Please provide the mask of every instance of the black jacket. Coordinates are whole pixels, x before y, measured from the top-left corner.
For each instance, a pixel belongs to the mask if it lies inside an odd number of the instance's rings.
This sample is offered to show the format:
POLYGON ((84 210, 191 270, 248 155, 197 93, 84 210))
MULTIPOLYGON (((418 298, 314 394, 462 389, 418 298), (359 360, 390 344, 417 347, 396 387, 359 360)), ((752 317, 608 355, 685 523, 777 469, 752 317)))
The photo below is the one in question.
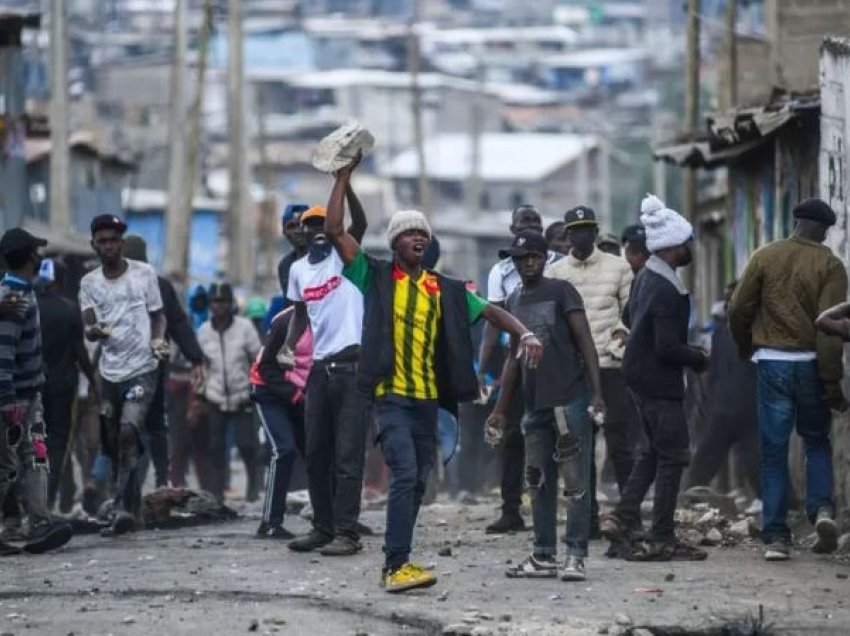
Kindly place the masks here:
MULTIPOLYGON (((457 403, 474 400, 478 395, 478 383, 474 368, 474 353, 468 319, 468 309, 465 282, 435 273, 440 283, 441 317, 439 331, 435 344, 435 371, 440 407, 457 414, 457 403)), ((395 357, 393 331, 393 296, 395 285, 392 276, 392 263, 369 257, 373 272, 370 287, 364 297, 364 314, 361 351, 370 353, 360 358, 357 386, 361 393, 371 398, 380 382, 393 376, 395 357)))
POLYGON ((706 364, 705 356, 698 350, 688 345, 688 328, 690 312, 690 296, 668 278, 647 267, 638 274, 623 318, 630 331, 622 366, 626 381, 630 388, 643 396, 651 398, 681 400, 684 396, 683 369, 688 366, 700 370, 706 364))
POLYGON ((193 365, 203 363, 204 357, 199 345, 194 331, 186 313, 182 307, 172 283, 163 277, 158 277, 159 288, 163 304, 163 310, 166 320, 166 337, 175 343, 185 358, 193 365))

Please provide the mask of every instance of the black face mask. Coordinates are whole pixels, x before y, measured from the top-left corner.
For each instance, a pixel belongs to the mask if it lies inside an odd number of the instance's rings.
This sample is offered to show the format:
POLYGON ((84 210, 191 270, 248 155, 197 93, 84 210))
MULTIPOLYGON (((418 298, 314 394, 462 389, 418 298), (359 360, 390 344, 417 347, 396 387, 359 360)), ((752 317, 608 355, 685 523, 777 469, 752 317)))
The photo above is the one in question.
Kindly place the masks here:
POLYGON ((308 239, 308 260, 312 265, 320 262, 329 256, 333 247, 331 243, 324 234, 317 234, 308 239))

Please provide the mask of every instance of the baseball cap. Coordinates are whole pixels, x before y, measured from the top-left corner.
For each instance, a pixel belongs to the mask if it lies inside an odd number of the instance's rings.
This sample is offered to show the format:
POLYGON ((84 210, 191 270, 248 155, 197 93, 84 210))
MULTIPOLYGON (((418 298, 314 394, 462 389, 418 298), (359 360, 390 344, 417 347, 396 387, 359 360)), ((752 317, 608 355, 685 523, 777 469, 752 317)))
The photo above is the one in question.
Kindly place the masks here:
POLYGON ((210 301, 217 301, 234 302, 234 294, 231 285, 228 283, 218 282, 220 283, 213 283, 209 289, 209 297, 210 301))
POLYGON ((16 227, 6 231, 0 239, 0 253, 5 255, 28 250, 34 250, 40 247, 44 247, 49 243, 45 240, 34 236, 22 228, 16 227))
POLYGON ((309 219, 315 218, 319 218, 324 219, 326 216, 326 209, 321 206, 312 206, 301 214, 300 220, 302 224, 309 219))
POLYGON ((286 226, 289 222, 298 220, 301 214, 309 209, 309 205, 305 203, 295 203, 286 205, 282 214, 281 219, 282 225, 286 226))
POLYGON ((589 227, 598 225, 595 213, 592 208, 585 206, 577 206, 570 209, 565 213, 564 220, 566 229, 585 226, 589 227))
POLYGON ((611 233, 607 233, 598 237, 597 242, 597 246, 608 245, 614 246, 618 248, 620 247, 620 243, 617 236, 611 233))
POLYGON ((513 240, 510 249, 503 251, 513 258, 530 253, 540 253, 544 255, 548 254, 548 243, 542 234, 532 231, 524 231, 517 234, 513 240))
POLYGON ((114 229, 123 234, 127 229, 127 225, 117 216, 109 214, 103 214, 95 217, 91 223, 91 231, 92 235, 98 231, 104 229, 114 229))
POLYGON ((622 233, 621 240, 624 245, 631 242, 646 242, 646 232, 644 226, 639 224, 633 224, 625 228, 622 233))

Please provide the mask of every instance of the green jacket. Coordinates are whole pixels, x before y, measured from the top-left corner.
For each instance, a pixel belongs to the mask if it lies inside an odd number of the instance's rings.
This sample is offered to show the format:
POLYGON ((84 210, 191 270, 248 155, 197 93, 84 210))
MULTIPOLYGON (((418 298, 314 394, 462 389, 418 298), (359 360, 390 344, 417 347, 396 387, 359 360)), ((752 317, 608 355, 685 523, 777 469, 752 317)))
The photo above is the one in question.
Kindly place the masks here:
POLYGON ((814 323, 821 312, 847 299, 848 281, 844 264, 825 246, 796 236, 791 238, 774 242, 756 251, 747 265, 729 305, 729 326, 742 355, 748 357, 761 347, 792 351, 816 351, 820 375, 825 384, 834 384, 843 380, 843 343, 839 337, 825 335, 817 330, 814 323))

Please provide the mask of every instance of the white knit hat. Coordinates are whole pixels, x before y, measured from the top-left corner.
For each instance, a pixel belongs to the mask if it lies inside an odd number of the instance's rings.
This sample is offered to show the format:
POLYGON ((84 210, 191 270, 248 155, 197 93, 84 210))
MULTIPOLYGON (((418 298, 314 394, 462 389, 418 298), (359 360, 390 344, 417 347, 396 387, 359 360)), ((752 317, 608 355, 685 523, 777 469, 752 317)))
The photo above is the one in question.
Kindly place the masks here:
POLYGON ((693 238, 694 231, 692 224, 675 211, 666 207, 663 201, 650 193, 642 200, 640 221, 645 226, 647 247, 650 252, 656 252, 663 249, 681 245, 693 238))
POLYGON ((426 218, 421 212, 414 210, 403 210, 396 212, 391 218, 387 230, 387 241, 392 250, 395 239, 404 232, 411 230, 419 230, 424 232, 428 235, 429 239, 432 235, 431 228, 426 218))

